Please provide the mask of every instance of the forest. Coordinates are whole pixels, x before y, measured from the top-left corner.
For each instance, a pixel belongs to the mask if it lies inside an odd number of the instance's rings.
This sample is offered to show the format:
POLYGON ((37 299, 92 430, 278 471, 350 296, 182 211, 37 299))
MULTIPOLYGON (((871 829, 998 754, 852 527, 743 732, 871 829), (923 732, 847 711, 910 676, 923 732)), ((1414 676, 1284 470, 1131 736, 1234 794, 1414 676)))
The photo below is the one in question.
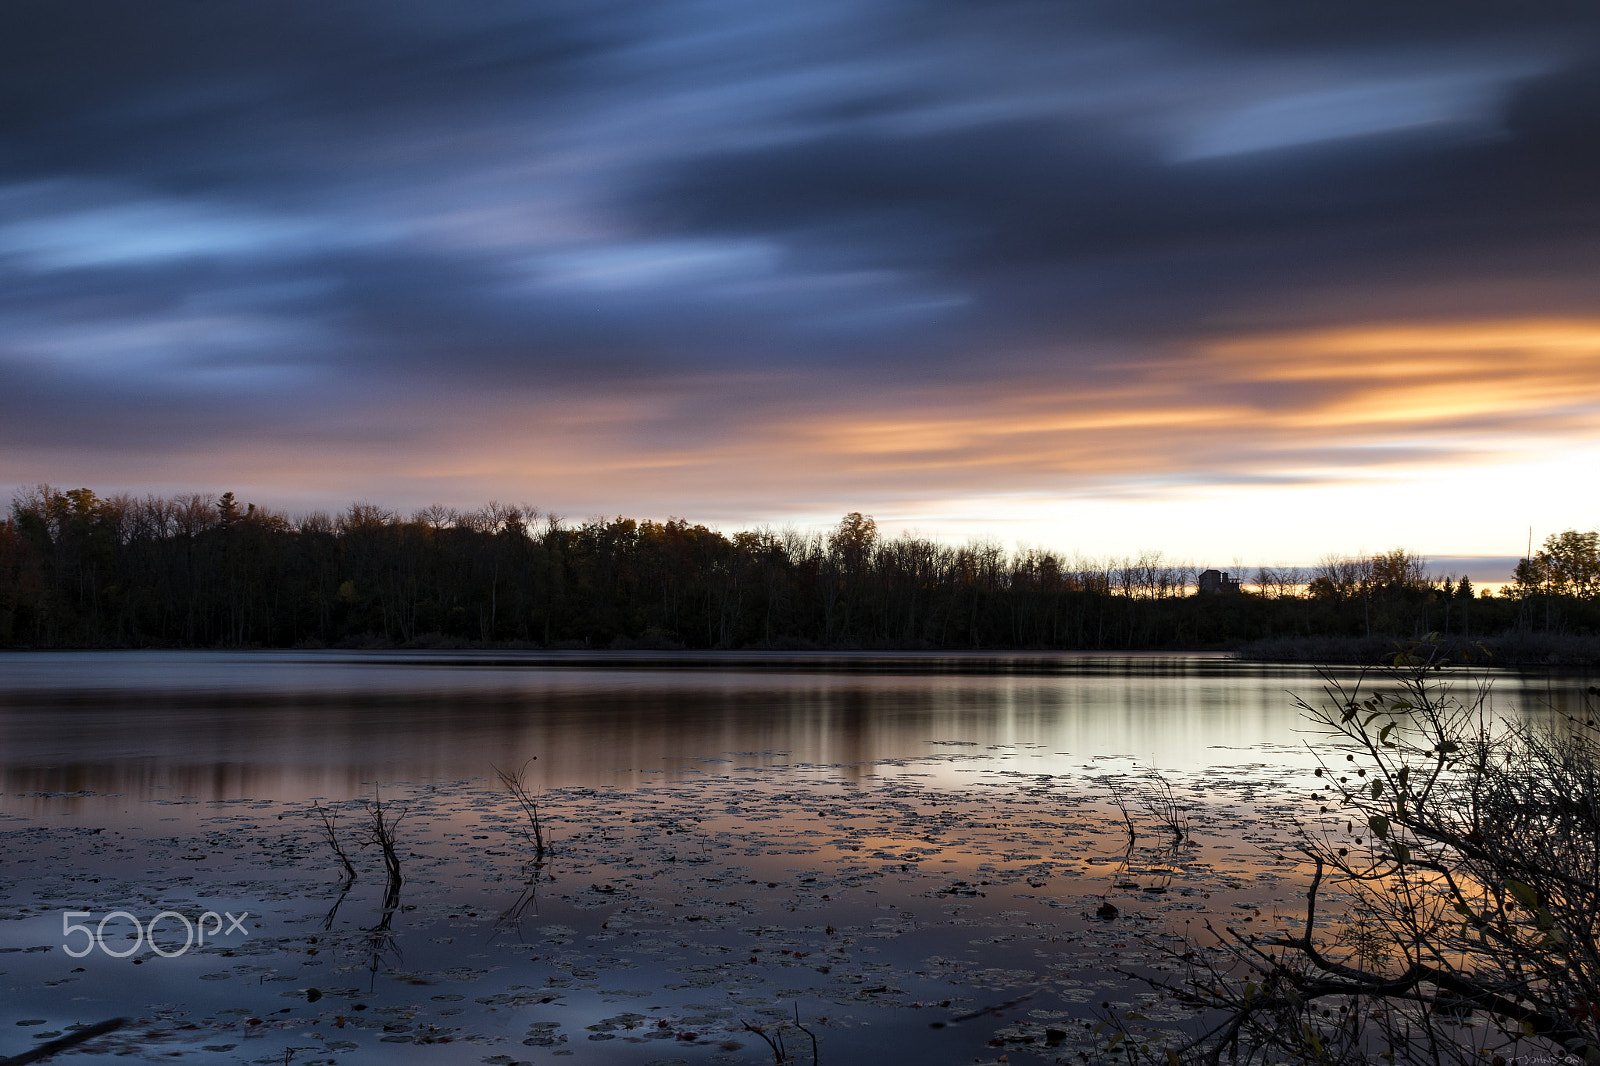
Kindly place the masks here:
POLYGON ((1600 545, 1596 534, 1568 530, 1523 560, 1500 595, 1476 595, 1468 579, 1430 575, 1423 559, 1401 548, 1371 556, 1325 558, 1313 568, 1256 569, 1238 592, 1201 594, 1196 566, 1168 561, 1159 551, 1099 560, 980 541, 954 546, 911 535, 882 537, 872 517, 852 512, 825 532, 759 529, 728 534, 682 520, 605 519, 572 524, 528 506, 493 503, 472 512, 434 506, 406 516, 360 502, 338 515, 312 513, 293 519, 224 494, 137 498, 37 485, 20 491, 0 527, 0 647, 501 647, 659 649, 908 649, 1199 650, 1298 640, 1412 638, 1432 633, 1467 642, 1506 633, 1591 638, 1600 628, 1600 545))

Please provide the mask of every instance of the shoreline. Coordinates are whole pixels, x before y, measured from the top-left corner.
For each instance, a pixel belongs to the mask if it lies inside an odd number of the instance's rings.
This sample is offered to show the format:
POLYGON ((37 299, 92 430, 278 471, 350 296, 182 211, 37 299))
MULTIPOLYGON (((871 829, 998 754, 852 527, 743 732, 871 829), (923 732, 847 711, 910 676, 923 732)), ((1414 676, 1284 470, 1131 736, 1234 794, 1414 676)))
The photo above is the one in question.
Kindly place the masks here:
MULTIPOLYGON (((618 641, 601 647, 570 641, 542 645, 524 641, 471 641, 450 638, 396 642, 379 639, 344 640, 333 644, 305 642, 292 646, 236 646, 168 644, 16 645, 0 649, 0 658, 6 654, 95 652, 342 653, 397 653, 491 655, 500 653, 531 654, 566 662, 583 661, 621 665, 640 660, 660 665, 738 661, 751 665, 763 663, 794 665, 823 661, 887 664, 891 662, 950 666, 961 663, 1001 667, 1033 660, 1127 660, 1175 658, 1240 663, 1372 666, 1392 666, 1396 655, 1424 642, 1414 638, 1377 634, 1369 637, 1324 636, 1269 638, 1237 643, 1228 647, 1146 648, 940 648, 923 645, 865 647, 858 645, 818 646, 799 642, 731 648, 689 648, 645 641, 618 641)), ((1427 643, 1437 647, 1439 659, 1453 666, 1582 669, 1600 667, 1600 636, 1512 632, 1480 638, 1436 637, 1427 643)))

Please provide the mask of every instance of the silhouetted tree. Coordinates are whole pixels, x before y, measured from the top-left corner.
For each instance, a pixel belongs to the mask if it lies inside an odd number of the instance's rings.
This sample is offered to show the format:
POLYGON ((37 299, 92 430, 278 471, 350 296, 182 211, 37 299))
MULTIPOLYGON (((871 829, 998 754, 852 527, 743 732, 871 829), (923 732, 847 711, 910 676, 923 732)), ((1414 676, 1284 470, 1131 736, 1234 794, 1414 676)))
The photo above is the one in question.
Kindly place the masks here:
MULTIPOLYGON (((1456 624, 1483 632, 1513 624, 1528 595, 1473 600, 1468 581, 1451 589, 1426 580, 1420 559, 1400 550, 1373 557, 1329 557, 1310 573, 1262 568, 1253 592, 1225 598, 1193 596, 1196 569, 1151 550, 1121 559, 1065 558, 1035 547, 1009 551, 993 540, 951 545, 905 533, 885 541, 871 516, 852 511, 826 532, 752 530, 728 534, 678 518, 640 521, 620 516, 573 525, 529 505, 490 504, 470 512, 435 505, 405 517, 369 503, 356 503, 336 517, 316 511, 292 521, 228 493, 136 498, 39 485, 20 491, 0 531, 0 643, 42 646, 133 645, 227 646, 460 641, 599 647, 647 644, 690 647, 1193 648, 1288 634, 1409 636, 1456 624)), ((1578 631, 1600 624, 1600 597, 1584 597, 1586 535, 1553 539, 1521 569, 1542 618, 1578 631)))

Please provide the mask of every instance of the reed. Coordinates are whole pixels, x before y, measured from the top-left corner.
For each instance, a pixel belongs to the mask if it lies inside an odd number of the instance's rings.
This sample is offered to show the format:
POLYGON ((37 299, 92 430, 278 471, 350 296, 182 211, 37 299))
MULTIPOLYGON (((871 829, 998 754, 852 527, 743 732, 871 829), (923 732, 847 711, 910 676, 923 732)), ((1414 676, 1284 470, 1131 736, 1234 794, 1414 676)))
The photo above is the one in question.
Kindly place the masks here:
POLYGON ((528 827, 523 833, 535 847, 535 862, 542 862, 546 852, 546 842, 536 798, 527 786, 525 775, 528 763, 536 760, 536 756, 512 773, 494 766, 495 773, 502 785, 518 804, 528 821, 528 827))
POLYGON ((385 868, 388 894, 396 896, 404 880, 396 847, 396 831, 407 812, 408 808, 401 808, 398 814, 394 814, 391 806, 384 803, 376 787, 374 799, 368 806, 368 820, 365 839, 361 846, 377 846, 381 853, 385 868))
POLYGON ((349 856, 340 842, 336 829, 337 813, 319 804, 312 807, 312 812, 319 817, 325 838, 337 858, 343 865, 348 883, 354 883, 358 878, 358 873, 349 856))

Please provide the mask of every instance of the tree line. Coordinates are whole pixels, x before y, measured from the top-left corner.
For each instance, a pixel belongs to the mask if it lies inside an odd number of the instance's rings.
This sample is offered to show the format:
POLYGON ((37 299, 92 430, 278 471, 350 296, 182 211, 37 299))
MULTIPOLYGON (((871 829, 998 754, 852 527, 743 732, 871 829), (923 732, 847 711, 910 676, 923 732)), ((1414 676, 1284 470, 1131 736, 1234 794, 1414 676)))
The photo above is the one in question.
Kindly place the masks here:
POLYGON ((1330 557, 1311 568, 1258 569, 1252 588, 1235 595, 1198 595, 1199 567, 1152 552, 1099 561, 1035 548, 1006 549, 993 540, 952 546, 914 535, 881 536, 872 517, 852 512, 827 531, 755 529, 728 534, 683 520, 601 519, 573 524, 528 505, 491 504, 472 511, 433 506, 406 516, 362 502, 337 515, 315 512, 294 519, 225 494, 133 497, 38 485, 19 492, 0 528, 0 645, 14 647, 149 646, 258 647, 467 644, 566 647, 1049 649, 1105 650, 1214 648, 1251 640, 1299 636, 1448 633, 1470 636, 1521 625, 1591 633, 1600 621, 1600 566, 1573 561, 1600 555, 1593 534, 1563 534, 1523 563, 1507 596, 1475 597, 1468 579, 1430 577, 1421 559, 1401 549, 1369 557, 1330 557))

